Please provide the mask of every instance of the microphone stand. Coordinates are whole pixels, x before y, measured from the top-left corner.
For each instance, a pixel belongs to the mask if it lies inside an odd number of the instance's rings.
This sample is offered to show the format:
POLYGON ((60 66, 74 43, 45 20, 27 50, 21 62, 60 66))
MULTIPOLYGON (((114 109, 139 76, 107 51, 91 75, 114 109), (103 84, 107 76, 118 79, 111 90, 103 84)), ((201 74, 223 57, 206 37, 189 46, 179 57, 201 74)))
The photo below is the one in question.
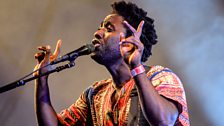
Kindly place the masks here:
POLYGON ((19 87, 24 85, 28 82, 43 76, 48 75, 55 72, 59 72, 67 68, 71 68, 71 67, 75 66, 74 60, 78 57, 73 57, 71 61, 70 59, 70 62, 64 65, 62 65, 52 69, 52 70, 49 71, 38 75, 36 76, 31 77, 27 79, 21 79, 17 81, 13 82, 2 87, 0 87, 0 93, 2 93, 15 88, 19 87))

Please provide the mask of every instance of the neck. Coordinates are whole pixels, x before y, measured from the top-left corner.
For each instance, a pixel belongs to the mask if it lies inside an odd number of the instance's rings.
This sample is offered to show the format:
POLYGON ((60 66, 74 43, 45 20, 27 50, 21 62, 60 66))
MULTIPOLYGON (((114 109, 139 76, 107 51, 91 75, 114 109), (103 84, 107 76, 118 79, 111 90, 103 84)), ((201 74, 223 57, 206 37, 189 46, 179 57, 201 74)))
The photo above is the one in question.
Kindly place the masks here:
POLYGON ((116 88, 121 88, 125 82, 126 82, 132 78, 130 71, 130 69, 128 65, 124 62, 123 61, 121 62, 117 62, 117 64, 109 65, 111 66, 106 66, 106 67, 110 73, 114 82, 116 88))

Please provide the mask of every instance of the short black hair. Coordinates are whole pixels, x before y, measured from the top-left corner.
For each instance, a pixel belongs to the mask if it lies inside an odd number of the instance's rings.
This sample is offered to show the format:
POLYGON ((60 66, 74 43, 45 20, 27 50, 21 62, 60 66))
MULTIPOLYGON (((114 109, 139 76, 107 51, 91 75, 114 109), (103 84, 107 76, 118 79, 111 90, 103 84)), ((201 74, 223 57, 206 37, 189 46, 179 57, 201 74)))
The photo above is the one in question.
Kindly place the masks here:
MULTIPOLYGON (((118 1, 120 2, 115 2, 111 5, 113 9, 113 12, 111 13, 115 13, 123 17, 124 19, 125 20, 136 29, 141 21, 144 20, 144 25, 142 30, 142 34, 140 38, 140 39, 144 46, 144 49, 141 61, 143 62, 147 61, 147 60, 152 53, 151 51, 152 49, 152 45, 153 45, 157 43, 157 38, 156 31, 154 27, 154 21, 152 18, 148 17, 147 16, 147 12, 140 8, 135 4, 130 2, 126 3, 125 1, 118 1)), ((126 37, 131 35, 132 33, 129 28, 127 31, 126 37)))

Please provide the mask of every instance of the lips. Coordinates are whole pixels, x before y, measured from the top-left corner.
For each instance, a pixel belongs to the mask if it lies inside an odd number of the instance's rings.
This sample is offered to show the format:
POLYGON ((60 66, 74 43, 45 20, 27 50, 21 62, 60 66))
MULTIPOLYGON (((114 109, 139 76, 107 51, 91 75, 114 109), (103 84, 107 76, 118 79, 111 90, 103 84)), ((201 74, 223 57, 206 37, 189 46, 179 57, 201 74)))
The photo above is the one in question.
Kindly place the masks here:
POLYGON ((94 39, 93 38, 92 43, 95 47, 96 48, 100 46, 101 44, 101 43, 98 39, 94 39))

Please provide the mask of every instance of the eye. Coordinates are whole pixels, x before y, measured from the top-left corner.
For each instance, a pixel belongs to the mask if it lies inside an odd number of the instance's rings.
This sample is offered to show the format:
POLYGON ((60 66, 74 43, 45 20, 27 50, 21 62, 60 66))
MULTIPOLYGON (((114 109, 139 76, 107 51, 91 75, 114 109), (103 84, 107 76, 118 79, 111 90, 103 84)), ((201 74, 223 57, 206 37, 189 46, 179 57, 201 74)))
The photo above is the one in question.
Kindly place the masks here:
POLYGON ((114 30, 110 28, 107 28, 107 30, 108 32, 112 32, 114 30))
POLYGON ((109 26, 106 27, 108 32, 113 32, 114 31, 113 27, 109 25, 109 26))

